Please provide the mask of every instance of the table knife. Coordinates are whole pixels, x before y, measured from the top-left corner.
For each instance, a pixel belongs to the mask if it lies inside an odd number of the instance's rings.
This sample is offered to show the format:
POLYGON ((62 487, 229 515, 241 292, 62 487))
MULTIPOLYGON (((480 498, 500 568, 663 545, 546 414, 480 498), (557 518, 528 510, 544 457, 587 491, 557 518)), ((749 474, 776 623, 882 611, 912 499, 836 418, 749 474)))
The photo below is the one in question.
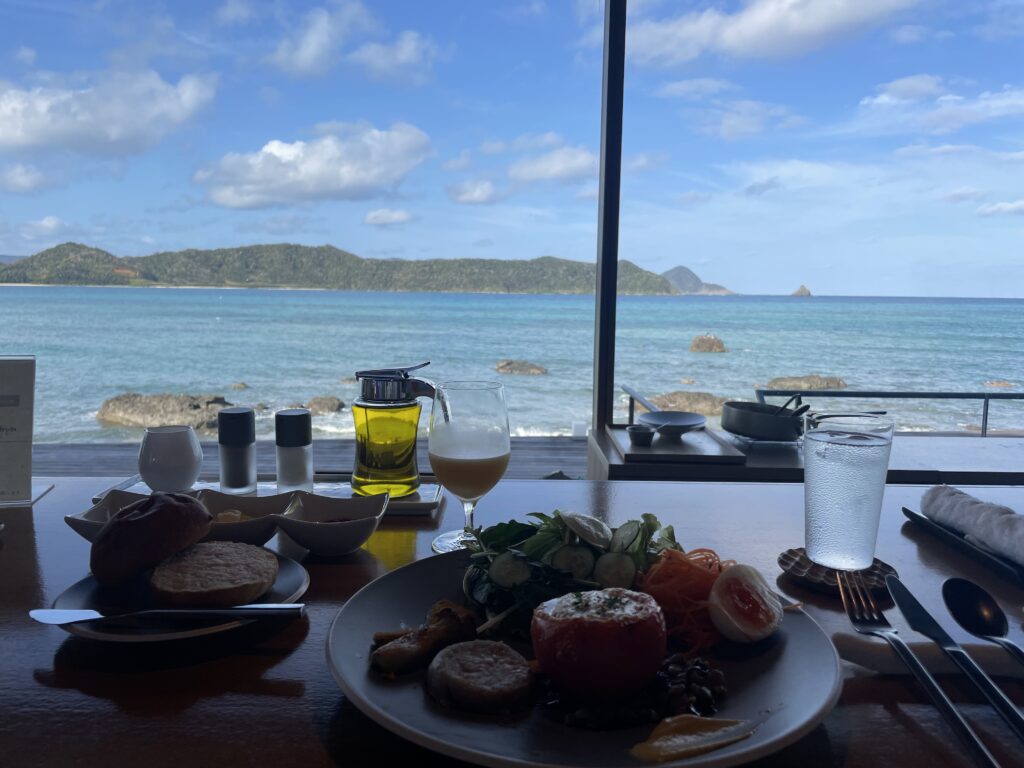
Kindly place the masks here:
POLYGON ((36 609, 29 612, 31 618, 41 623, 56 625, 75 624, 93 621, 117 621, 129 619, 155 619, 172 621, 176 619, 213 619, 236 620, 275 617, 289 617, 298 618, 304 614, 304 604, 267 604, 253 604, 223 608, 199 609, 153 609, 120 614, 103 614, 97 611, 82 609, 36 609))
POLYGON ((894 601, 910 625, 912 629, 932 639, 951 659, 978 689, 1017 735, 1020 739, 1024 740, 1024 718, 1016 706, 948 633, 935 620, 897 577, 888 574, 886 584, 894 601))

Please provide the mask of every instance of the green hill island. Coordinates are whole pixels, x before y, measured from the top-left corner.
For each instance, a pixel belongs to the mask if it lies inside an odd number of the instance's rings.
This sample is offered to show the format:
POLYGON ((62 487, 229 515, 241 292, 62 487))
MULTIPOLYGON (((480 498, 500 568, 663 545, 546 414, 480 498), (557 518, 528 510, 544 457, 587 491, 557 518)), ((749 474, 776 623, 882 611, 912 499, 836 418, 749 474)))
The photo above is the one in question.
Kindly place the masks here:
MULTIPOLYGON (((593 294, 596 265, 548 256, 527 260, 468 259, 367 259, 329 245, 315 247, 289 244, 254 245, 234 248, 161 252, 139 257, 119 257, 103 250, 68 242, 0 267, 0 283, 80 285, 285 288, 311 288, 358 291, 390 291, 593 294)), ((678 267, 660 276, 628 261, 620 260, 618 274, 618 293, 637 295, 707 294, 705 286, 727 293, 727 289, 700 283, 699 277, 686 283, 676 280, 678 267)))

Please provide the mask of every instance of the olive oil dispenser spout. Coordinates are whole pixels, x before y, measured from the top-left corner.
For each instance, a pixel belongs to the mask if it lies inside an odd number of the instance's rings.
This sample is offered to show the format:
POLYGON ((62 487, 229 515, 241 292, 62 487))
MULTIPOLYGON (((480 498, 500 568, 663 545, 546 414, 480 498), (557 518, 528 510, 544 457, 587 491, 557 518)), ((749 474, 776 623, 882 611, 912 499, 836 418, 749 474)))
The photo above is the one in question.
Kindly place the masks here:
POLYGON ((411 372, 425 368, 429 361, 415 366, 387 368, 359 371, 355 376, 361 381, 361 392, 352 407, 356 436, 355 464, 352 477, 352 490, 361 496, 387 492, 393 499, 414 493, 420 482, 417 465, 416 440, 421 407, 417 397, 434 398, 434 385, 427 380, 410 376, 411 372))

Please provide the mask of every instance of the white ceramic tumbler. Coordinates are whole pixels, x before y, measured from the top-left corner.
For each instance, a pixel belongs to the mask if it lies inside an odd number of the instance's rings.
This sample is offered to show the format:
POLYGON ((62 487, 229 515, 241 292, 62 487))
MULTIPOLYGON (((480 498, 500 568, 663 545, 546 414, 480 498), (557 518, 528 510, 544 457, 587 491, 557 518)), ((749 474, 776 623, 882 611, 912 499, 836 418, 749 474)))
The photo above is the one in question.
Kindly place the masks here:
POLYGON ((147 428, 141 445, 138 463, 139 473, 144 482, 154 491, 171 492, 189 491, 200 475, 203 455, 201 446, 193 427, 184 425, 174 425, 147 428))

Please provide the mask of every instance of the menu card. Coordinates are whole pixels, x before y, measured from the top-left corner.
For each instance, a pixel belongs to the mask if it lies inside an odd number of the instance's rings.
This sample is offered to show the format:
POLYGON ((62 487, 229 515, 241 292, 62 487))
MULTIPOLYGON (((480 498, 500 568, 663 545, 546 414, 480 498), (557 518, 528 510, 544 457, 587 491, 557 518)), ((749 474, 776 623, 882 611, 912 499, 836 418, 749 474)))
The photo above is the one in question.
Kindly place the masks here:
POLYGON ((35 362, 35 357, 0 357, 0 504, 32 500, 32 452, 35 362))

